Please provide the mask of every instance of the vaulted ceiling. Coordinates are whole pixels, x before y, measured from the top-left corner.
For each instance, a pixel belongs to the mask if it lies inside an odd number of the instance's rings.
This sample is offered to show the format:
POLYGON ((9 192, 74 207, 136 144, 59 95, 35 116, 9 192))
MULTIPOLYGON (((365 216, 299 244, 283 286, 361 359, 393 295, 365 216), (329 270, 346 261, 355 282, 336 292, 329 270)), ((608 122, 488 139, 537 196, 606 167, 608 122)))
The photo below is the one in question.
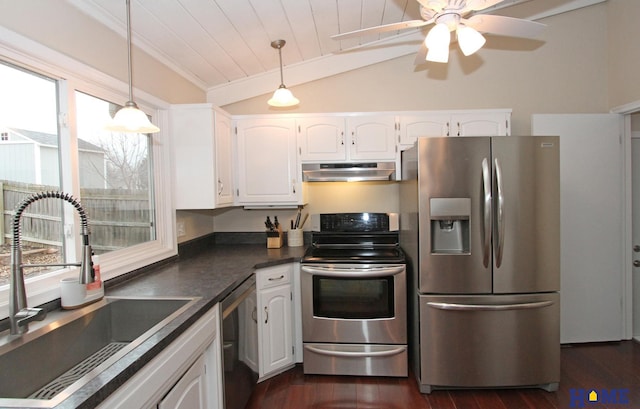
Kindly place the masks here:
MULTIPOLYGON (((207 92, 210 102, 223 105, 272 91, 280 83, 278 52, 269 45, 275 39, 285 39, 286 44, 282 51, 285 84, 289 87, 379 62, 416 52, 428 28, 405 30, 338 41, 331 39, 330 35, 378 25, 421 18, 417 0, 131 0, 132 35, 134 44, 161 61, 207 92)), ((535 20, 550 15, 601 2, 606 0, 506 0, 487 10, 492 13, 535 20)), ((113 30, 126 36, 126 15, 125 0, 66 0, 71 4, 113 30)))

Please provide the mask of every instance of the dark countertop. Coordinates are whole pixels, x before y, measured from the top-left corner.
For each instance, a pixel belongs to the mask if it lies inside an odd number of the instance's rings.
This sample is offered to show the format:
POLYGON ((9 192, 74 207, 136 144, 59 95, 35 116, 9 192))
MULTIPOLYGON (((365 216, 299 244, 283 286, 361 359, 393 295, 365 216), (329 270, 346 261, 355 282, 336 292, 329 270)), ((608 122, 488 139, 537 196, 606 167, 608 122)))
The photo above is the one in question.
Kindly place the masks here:
POLYGON ((117 362, 59 404, 55 408, 94 408, 122 385, 180 335, 235 288, 254 273, 255 269, 299 261, 303 256, 305 247, 283 247, 279 249, 267 249, 265 244, 217 244, 196 254, 182 255, 171 261, 155 266, 116 285, 106 284, 105 296, 126 297, 201 297, 192 306, 117 362))

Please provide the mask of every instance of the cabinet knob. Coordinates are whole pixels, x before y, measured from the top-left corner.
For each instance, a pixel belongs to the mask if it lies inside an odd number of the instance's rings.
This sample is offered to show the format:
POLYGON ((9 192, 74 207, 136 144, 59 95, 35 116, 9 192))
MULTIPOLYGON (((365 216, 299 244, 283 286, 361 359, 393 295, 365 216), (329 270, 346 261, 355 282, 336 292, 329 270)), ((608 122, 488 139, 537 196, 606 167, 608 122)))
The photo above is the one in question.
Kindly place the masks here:
POLYGON ((633 263, 634 266, 636 267, 640 267, 640 260, 634 260, 633 263))
POLYGON ((633 247, 633 251, 636 252, 640 252, 640 245, 634 245, 633 247))

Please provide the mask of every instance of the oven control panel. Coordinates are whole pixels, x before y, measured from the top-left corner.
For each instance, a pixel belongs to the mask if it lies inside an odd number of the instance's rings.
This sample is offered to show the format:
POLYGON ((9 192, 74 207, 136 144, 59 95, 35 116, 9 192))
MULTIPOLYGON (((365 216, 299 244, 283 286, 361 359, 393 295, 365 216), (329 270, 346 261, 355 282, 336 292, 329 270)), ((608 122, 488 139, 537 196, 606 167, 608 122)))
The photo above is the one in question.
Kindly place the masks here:
POLYGON ((386 232, 399 230, 399 221, 397 213, 327 213, 323 214, 317 214, 311 215, 312 231, 319 232, 346 232, 350 233, 369 232, 386 232))

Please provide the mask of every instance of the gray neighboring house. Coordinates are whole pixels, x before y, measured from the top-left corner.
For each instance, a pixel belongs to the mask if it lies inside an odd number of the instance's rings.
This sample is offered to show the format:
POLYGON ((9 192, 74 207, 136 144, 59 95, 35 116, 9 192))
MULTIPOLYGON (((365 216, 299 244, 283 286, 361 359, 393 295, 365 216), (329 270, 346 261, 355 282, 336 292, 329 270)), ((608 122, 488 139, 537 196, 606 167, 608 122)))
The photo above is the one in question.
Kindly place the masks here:
MULTIPOLYGON (((58 151, 58 135, 12 128, 0 128, 0 180, 5 180, 36 184, 57 186, 60 184, 58 151)), ((106 188, 106 161, 103 148, 78 138, 78 146, 80 166, 80 185, 84 188, 106 188)))

